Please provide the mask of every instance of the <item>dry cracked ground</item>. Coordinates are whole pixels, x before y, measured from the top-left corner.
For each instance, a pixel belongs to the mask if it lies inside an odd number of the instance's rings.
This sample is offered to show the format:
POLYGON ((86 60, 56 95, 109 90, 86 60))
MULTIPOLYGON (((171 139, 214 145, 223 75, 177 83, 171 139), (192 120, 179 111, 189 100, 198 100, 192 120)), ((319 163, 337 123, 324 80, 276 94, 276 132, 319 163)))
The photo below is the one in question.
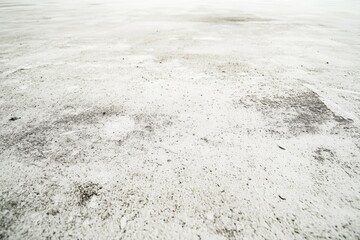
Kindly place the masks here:
POLYGON ((1 0, 0 8, 0 239, 313 239, 360 239, 360 2, 355 0, 191 1, 108 1, 104 0, 58 1, 1 0))

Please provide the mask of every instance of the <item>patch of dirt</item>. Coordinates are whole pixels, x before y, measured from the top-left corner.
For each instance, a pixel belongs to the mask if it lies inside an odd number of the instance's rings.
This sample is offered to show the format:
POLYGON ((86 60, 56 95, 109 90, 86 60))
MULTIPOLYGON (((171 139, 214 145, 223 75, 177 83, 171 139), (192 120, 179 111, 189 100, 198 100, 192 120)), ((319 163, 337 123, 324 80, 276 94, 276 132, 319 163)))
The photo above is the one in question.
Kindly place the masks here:
POLYGON ((321 186, 328 183, 332 179, 336 178, 338 176, 333 174, 335 172, 341 172, 347 174, 351 178, 359 173, 359 166, 358 162, 350 161, 347 159, 342 158, 337 155, 335 151, 325 147, 318 147, 313 154, 313 158, 317 161, 314 163, 316 167, 316 171, 312 175, 313 179, 318 186, 321 186))
POLYGON ((170 126, 174 123, 172 123, 173 117, 161 114, 150 114, 152 115, 146 114, 134 114, 136 115, 132 115, 132 117, 138 125, 142 126, 144 129, 151 132, 162 127, 165 127, 170 126))
POLYGON ((22 128, 20 132, 13 133, 0 136, 0 149, 3 151, 10 148, 16 148, 21 156, 30 157, 34 160, 38 160, 47 158, 51 158, 56 161, 61 161, 70 162, 81 156, 87 147, 84 148, 93 137, 89 130, 91 128, 103 118, 118 114, 122 114, 122 110, 114 108, 95 108, 88 111, 81 112, 76 114, 71 114, 65 115, 54 121, 48 121, 42 122, 36 125, 28 125, 22 128))
POLYGON ((97 196, 99 195, 99 191, 103 188, 97 184, 90 182, 86 182, 88 183, 78 184, 77 184, 75 188, 75 192, 78 197, 78 204, 84 207, 93 196, 97 196))
POLYGON ((198 21, 215 24, 234 24, 238 23, 257 22, 266 22, 271 20, 269 19, 253 16, 207 16, 196 20, 198 21))
POLYGON ((333 163, 335 158, 335 154, 329 149, 325 148, 320 147, 322 148, 318 148, 314 153, 315 154, 314 157, 318 162, 323 163, 326 161, 333 163))
POLYGON ((222 235, 223 236, 227 239, 231 240, 232 239, 238 239, 241 232, 240 230, 228 228, 224 227, 226 228, 221 229, 217 229, 216 232, 218 235, 222 235))
MULTIPOLYGON (((122 216, 125 216, 128 222, 136 218, 140 211, 148 202, 148 197, 143 192, 136 188, 123 186, 119 184, 115 186, 109 187, 104 190, 101 184, 90 181, 71 183, 68 190, 66 186, 61 186, 54 184, 42 184, 40 180, 39 182, 26 183, 21 186, 20 191, 4 192, 0 197, 0 235, 5 239, 10 235, 14 235, 15 229, 17 235, 21 235, 21 231, 23 231, 23 223, 28 222, 31 227, 31 223, 43 225, 42 232, 45 236, 50 236, 57 239, 68 235, 79 234, 76 230, 82 227, 85 221, 90 219, 98 227, 108 223, 112 226, 111 230, 121 234, 120 223, 122 216), (67 223, 63 225, 59 225, 63 220, 67 223), (78 222, 76 219, 82 219, 78 222)), ((128 181, 125 185, 132 185, 128 181)), ((32 234, 31 229, 29 234, 32 234)))
POLYGON ((254 108, 258 111, 262 112, 265 116, 276 121, 276 125, 281 126, 285 125, 293 136, 305 133, 313 134, 318 132, 321 125, 329 121, 333 121, 338 123, 347 124, 353 123, 351 119, 346 119, 340 116, 335 115, 321 100, 318 94, 312 91, 306 91, 286 96, 276 96, 272 98, 268 97, 259 98, 253 95, 234 101, 233 104, 235 108, 241 107, 250 108, 254 108))
MULTIPOLYGON (((118 138, 109 130, 110 134, 103 133, 109 129, 104 129, 104 124, 113 121, 117 121, 117 117, 126 115, 123 109, 114 107, 107 108, 94 108, 90 110, 74 114, 66 114, 53 121, 48 121, 42 122, 36 125, 27 125, 17 132, 0 136, 0 150, 5 151, 10 149, 17 149, 16 154, 22 158, 30 159, 34 162, 46 159, 51 162, 66 163, 86 162, 92 156, 101 156, 108 147, 109 142, 114 142, 121 147, 127 142, 129 149, 135 150, 146 151, 147 142, 164 128, 170 127, 173 123, 173 117, 162 114, 134 114, 128 116, 135 122, 135 129, 120 133, 118 138)), ((116 152, 121 149, 115 148, 116 152)))
MULTIPOLYGON (((0 229, 3 230, 9 229, 11 225, 19 218, 21 214, 19 210, 18 212, 18 208, 20 207, 18 202, 14 200, 11 200, 1 199, 0 204, 1 202, 0 209, 0 229)), ((6 233, 1 233, 1 231, 0 230, 0 234, 6 235, 4 234, 6 233)))
POLYGON ((57 210, 53 208, 53 203, 52 199, 59 186, 54 183, 43 184, 42 180, 39 180, 39 182, 34 182, 30 183, 28 182, 24 183, 14 191, 4 190, 0 196, 0 235, 6 236, 13 230, 15 225, 22 224, 22 219, 28 214, 35 213, 37 214, 44 213, 44 215, 50 215, 45 213, 50 209, 52 209, 55 216, 57 210))

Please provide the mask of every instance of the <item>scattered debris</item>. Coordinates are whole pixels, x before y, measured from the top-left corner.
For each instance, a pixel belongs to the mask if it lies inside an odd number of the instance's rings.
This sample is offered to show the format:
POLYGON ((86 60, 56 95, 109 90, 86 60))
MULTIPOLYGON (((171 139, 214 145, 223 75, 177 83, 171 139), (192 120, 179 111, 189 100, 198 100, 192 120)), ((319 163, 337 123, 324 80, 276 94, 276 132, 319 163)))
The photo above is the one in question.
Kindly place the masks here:
POLYGON ((281 200, 286 200, 286 198, 285 198, 280 195, 278 195, 281 200))
POLYGON ((153 127, 149 125, 148 125, 144 127, 146 128, 145 129, 150 132, 153 132, 153 127))
POLYGON ((286 149, 279 145, 278 146, 279 148, 283 150, 287 150, 286 149))
POLYGON ((15 121, 21 119, 20 117, 12 117, 8 120, 11 121, 15 121))

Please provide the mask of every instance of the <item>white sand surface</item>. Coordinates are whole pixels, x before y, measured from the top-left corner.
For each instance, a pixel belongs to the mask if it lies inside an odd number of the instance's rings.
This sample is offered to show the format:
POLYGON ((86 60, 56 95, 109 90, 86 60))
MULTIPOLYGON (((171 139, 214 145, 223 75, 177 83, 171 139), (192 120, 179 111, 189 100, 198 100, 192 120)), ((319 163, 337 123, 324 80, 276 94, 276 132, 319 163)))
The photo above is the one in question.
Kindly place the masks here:
POLYGON ((103 0, 51 1, 1 0, 0 8, 0 239, 275 239, 360 239, 360 2, 355 0, 295 0, 149 1, 109 1, 103 0))

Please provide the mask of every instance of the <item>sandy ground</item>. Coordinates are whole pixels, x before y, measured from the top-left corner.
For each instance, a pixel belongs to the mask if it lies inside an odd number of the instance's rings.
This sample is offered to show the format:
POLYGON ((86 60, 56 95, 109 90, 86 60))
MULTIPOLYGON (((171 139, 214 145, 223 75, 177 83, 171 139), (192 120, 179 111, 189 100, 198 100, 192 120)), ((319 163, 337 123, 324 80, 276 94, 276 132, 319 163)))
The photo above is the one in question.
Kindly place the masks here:
POLYGON ((360 2, 355 0, 271 1, 166 1, 162 2, 138 1, 34 1, 2 0, 0 8, 0 239, 360 239, 360 2))

